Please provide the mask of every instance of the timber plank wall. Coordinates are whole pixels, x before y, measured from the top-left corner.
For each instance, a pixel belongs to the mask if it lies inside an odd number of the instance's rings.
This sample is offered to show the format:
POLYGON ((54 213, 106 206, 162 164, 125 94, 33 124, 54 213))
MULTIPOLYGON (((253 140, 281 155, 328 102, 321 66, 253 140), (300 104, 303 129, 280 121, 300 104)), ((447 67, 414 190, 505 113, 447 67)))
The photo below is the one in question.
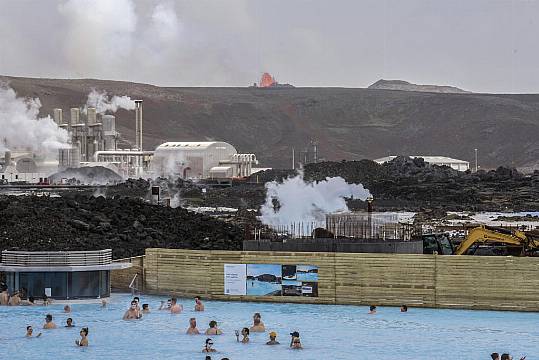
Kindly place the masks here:
POLYGON ((167 249, 146 249, 146 256, 135 261, 137 265, 129 269, 112 272, 113 288, 127 287, 135 272, 144 280, 143 292, 191 297, 197 295, 209 299, 228 300, 369 305, 396 305, 407 304, 413 306, 476 309, 532 311, 539 311, 539 258, 421 255, 407 254, 273 252, 227 251, 202 251, 167 249), (318 297, 244 296, 234 296, 224 295, 224 267, 226 263, 256 264, 304 264, 319 266, 318 297))

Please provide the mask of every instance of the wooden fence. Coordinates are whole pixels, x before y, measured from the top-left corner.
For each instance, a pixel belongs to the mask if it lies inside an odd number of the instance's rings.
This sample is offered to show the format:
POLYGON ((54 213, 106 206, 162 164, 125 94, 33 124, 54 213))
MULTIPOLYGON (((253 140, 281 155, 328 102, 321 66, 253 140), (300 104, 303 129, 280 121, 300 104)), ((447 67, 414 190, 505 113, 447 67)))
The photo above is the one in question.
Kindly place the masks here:
POLYGON ((395 305, 406 304, 415 306, 477 309, 539 311, 539 258, 421 255, 409 254, 327 253, 287 252, 210 251, 200 251, 165 249, 147 249, 141 266, 115 272, 113 276, 113 288, 123 288, 116 283, 121 282, 126 288, 135 272, 139 272, 144 280, 144 291, 148 293, 167 294, 189 297, 199 295, 207 299, 338 304, 377 305, 395 305), (226 263, 256 264, 304 264, 319 266, 318 297, 244 296, 224 296, 224 267, 226 263))

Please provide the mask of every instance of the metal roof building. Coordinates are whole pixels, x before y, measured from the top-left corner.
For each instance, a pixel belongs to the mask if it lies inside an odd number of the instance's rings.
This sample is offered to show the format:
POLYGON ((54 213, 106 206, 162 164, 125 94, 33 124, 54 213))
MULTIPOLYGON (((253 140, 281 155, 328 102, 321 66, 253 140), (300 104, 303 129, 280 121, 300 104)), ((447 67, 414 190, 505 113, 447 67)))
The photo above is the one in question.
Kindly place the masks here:
MULTIPOLYGON (((462 160, 455 159, 447 157, 439 156, 427 156, 415 155, 409 157, 414 158, 423 158, 425 162, 435 165, 442 166, 448 166, 456 170, 461 171, 465 171, 469 169, 469 162, 462 160)), ((388 156, 373 160, 374 161, 380 164, 391 161, 398 156, 388 156)))

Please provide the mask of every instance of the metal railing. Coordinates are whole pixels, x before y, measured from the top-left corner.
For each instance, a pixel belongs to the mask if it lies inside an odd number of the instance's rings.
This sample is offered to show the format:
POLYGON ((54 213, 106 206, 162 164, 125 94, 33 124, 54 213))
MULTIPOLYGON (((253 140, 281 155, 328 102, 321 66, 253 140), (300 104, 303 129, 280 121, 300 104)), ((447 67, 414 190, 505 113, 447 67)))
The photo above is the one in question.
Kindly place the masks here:
POLYGON ((43 252, 12 251, 8 250, 2 251, 2 265, 13 266, 81 266, 104 265, 112 264, 112 249, 104 249, 106 250, 90 251, 75 251, 43 252))
POLYGON ((136 282, 138 277, 138 273, 136 273, 133 278, 129 286, 127 287, 132 290, 131 291, 133 297, 138 290, 139 289, 135 286, 135 282, 136 282))

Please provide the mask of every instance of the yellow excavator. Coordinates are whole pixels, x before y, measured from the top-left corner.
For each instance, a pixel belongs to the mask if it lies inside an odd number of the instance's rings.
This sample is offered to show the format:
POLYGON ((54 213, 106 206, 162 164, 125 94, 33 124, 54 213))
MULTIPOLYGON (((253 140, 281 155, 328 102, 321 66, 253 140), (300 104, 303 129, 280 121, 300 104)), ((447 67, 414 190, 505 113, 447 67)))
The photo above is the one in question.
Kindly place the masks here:
POLYGON ((469 250, 482 244, 502 244, 506 246, 509 254, 518 256, 525 255, 533 255, 539 251, 539 237, 517 230, 512 230, 501 228, 482 225, 481 226, 471 229, 466 237, 454 251, 454 255, 460 255, 467 254, 469 250))

